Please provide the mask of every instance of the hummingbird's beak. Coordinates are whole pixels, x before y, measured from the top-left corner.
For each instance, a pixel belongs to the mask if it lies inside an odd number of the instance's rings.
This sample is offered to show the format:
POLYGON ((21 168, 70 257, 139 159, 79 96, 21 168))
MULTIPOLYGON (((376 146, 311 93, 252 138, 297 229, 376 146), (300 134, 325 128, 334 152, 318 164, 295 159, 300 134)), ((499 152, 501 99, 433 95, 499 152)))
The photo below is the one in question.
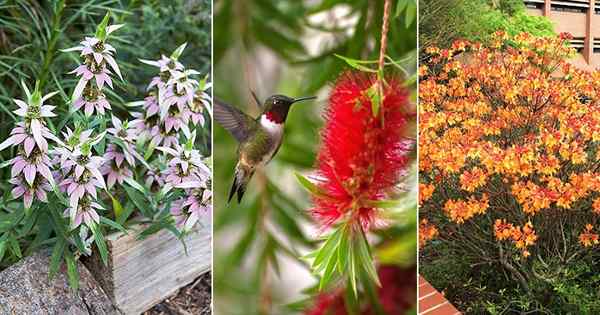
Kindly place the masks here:
POLYGON ((312 96, 308 97, 305 97, 295 98, 292 103, 294 103, 306 100, 316 99, 316 96, 312 96))

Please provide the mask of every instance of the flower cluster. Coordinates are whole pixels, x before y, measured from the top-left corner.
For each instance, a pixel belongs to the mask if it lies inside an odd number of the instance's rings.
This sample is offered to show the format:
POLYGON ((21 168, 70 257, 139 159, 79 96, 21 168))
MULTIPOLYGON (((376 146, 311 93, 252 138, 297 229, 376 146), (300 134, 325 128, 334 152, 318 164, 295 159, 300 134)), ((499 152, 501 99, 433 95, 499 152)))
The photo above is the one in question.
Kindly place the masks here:
POLYGON ((66 143, 75 144, 71 147, 64 146, 56 151, 56 157, 59 161, 60 168, 55 174, 56 181, 59 183, 59 188, 61 192, 66 193, 69 197, 69 206, 65 211, 65 216, 70 218, 74 229, 78 227, 82 222, 91 227, 100 222, 100 218, 96 210, 104 210, 103 206, 97 203, 98 195, 97 188, 107 189, 103 176, 99 170, 104 161, 102 157, 93 155, 92 146, 98 143, 104 135, 104 133, 92 138, 89 138, 93 131, 89 130, 78 134, 65 134, 70 137, 66 139, 66 143), (74 142, 83 140, 83 142, 74 142))
POLYGON ((180 188, 185 190, 185 195, 179 199, 174 201, 171 207, 171 213, 175 218, 177 226, 181 228, 185 231, 189 231, 202 214, 210 213, 212 208, 211 202, 212 192, 207 188, 211 173, 209 168, 205 165, 199 152, 192 147, 195 140, 195 131, 192 136, 184 146, 177 145, 175 149, 164 147, 158 147, 158 149, 172 156, 168 163, 168 167, 163 174, 165 183, 176 188, 180 188))
MULTIPOLYGON (((598 157, 597 143, 600 139, 600 105, 597 101, 600 73, 578 70, 565 61, 573 53, 566 43, 570 37, 563 35, 553 38, 536 38, 524 33, 512 38, 499 31, 488 45, 458 41, 450 49, 426 48, 427 58, 420 68, 419 146, 420 150, 420 216, 439 226, 441 234, 451 222, 461 224, 470 220, 478 222, 496 222, 494 230, 497 240, 511 239, 524 255, 528 255, 527 247, 540 244, 530 222, 521 227, 505 221, 524 219, 547 229, 557 227, 556 216, 583 218, 592 222, 600 211, 600 175, 597 166, 598 157)), ((549 231, 539 237, 555 237, 553 233, 549 231)), ((563 241, 573 243, 574 239, 567 238, 563 241)))
POLYGON ((368 95, 378 85, 377 76, 372 74, 347 72, 340 77, 332 90, 325 115, 326 121, 322 134, 322 146, 318 155, 317 187, 324 193, 313 196, 314 206, 311 210, 313 214, 325 227, 339 221, 344 217, 362 224, 363 228, 367 229, 374 224, 379 224, 378 208, 369 203, 385 199, 389 189, 396 185, 405 168, 413 141, 403 135, 409 119, 408 108, 408 91, 404 88, 400 79, 394 76, 386 77, 378 113, 373 111, 373 99, 368 95))
POLYGON ((111 120, 112 127, 106 129, 107 133, 113 138, 113 143, 108 144, 104 157, 105 161, 101 168, 101 173, 107 177, 107 185, 109 189, 117 183, 122 185, 126 178, 133 178, 133 174, 132 170, 136 167, 135 159, 144 160, 137 152, 135 148, 136 135, 134 129, 130 127, 127 121, 123 122, 114 115, 111 120))
POLYGON ((599 244, 600 243, 599 236, 597 233, 593 233, 593 226, 590 224, 586 224, 584 231, 580 233, 579 237, 579 241, 583 246, 588 247, 599 244))
POLYGON ((159 146, 174 147, 178 142, 178 135, 180 131, 189 136, 190 132, 189 125, 204 125, 203 109, 208 107, 210 99, 205 91, 211 86, 204 83, 201 88, 199 82, 191 77, 200 73, 186 68, 177 60, 185 48, 185 44, 177 49, 170 58, 163 55, 159 60, 154 61, 148 60, 141 60, 142 62, 159 68, 159 75, 154 77, 148 87, 149 94, 142 103, 145 111, 133 114, 136 119, 131 122, 139 134, 149 139, 153 147, 159 146))
POLYGON ((121 27, 123 25, 111 25, 104 28, 105 32, 102 32, 94 37, 87 37, 77 46, 63 50, 64 52, 79 51, 83 61, 84 62, 71 72, 80 77, 72 95, 73 103, 73 109, 77 110, 83 107, 86 116, 91 116, 95 111, 99 114, 104 115, 106 109, 110 110, 111 107, 102 90, 105 84, 112 88, 113 84, 110 75, 112 73, 109 67, 122 79, 120 70, 113 56, 116 51, 115 48, 106 42, 108 35, 121 27))
POLYGON ((530 256, 530 252, 527 249, 527 247, 534 245, 537 238, 535 231, 531 222, 527 222, 523 227, 515 226, 511 223, 507 223, 505 219, 497 219, 494 224, 494 231, 496 239, 500 241, 511 239, 514 244, 516 248, 522 251, 522 255, 526 257, 530 256))
POLYGON ((438 229, 426 219, 422 219, 419 225, 419 233, 418 231, 419 238, 419 247, 421 247, 425 245, 428 241, 435 238, 439 233, 438 229))
POLYGON ((12 130, 9 137, 0 145, 0 151, 10 146, 17 147, 17 156, 9 162, 12 166, 10 183, 15 186, 12 192, 14 198, 22 197, 26 208, 31 208, 34 199, 47 202, 46 192, 51 190, 51 186, 54 182, 51 171, 52 166, 48 154, 49 149, 48 140, 57 140, 46 126, 44 119, 56 116, 53 112, 54 106, 43 103, 59 92, 53 92, 42 97, 37 85, 32 94, 23 82, 23 87, 27 97, 27 101, 17 99, 13 100, 19 108, 13 112, 22 118, 12 130))

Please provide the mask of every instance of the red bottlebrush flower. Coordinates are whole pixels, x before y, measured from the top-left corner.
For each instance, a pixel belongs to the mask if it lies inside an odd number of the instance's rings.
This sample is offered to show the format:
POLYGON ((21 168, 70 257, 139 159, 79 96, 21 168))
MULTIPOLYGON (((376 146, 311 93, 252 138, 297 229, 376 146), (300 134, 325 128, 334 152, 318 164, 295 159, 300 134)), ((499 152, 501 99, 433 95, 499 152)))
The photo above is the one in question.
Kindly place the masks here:
POLYGON ((317 195, 313 197, 314 206, 311 212, 324 226, 330 226, 344 216, 348 216, 351 220, 358 220, 365 230, 377 222, 377 208, 367 205, 366 201, 384 199, 389 189, 396 185, 408 161, 407 155, 414 141, 405 138, 402 134, 407 124, 410 115, 406 110, 408 103, 408 91, 403 87, 402 82, 397 76, 387 76, 383 91, 383 96, 377 116, 373 114, 369 91, 378 80, 375 74, 347 72, 339 78, 330 95, 328 108, 325 113, 326 122, 322 134, 322 146, 318 155, 317 184, 325 196, 317 195))
MULTIPOLYGON (((383 265, 378 268, 378 272, 382 285, 378 290, 378 296, 380 305, 387 314, 404 314, 410 309, 414 307, 416 299, 416 291, 417 281, 415 268, 403 269, 397 266, 387 265, 383 265)), ((304 313, 306 315, 347 315, 344 302, 343 293, 342 289, 332 292, 326 292, 318 295, 313 306, 304 313)), ((361 315, 371 315, 376 314, 373 305, 366 305, 361 305, 361 315)))
POLYGON ((318 295, 314 304, 313 307, 305 312, 305 315, 347 315, 347 314, 343 298, 342 291, 338 289, 338 292, 332 293, 325 292, 318 295))

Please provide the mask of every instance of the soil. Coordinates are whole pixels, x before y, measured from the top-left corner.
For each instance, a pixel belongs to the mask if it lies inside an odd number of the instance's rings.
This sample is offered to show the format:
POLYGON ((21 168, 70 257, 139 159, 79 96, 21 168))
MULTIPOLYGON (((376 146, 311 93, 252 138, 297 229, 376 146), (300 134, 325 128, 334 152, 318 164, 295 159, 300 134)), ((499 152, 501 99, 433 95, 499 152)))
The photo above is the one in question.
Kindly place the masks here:
POLYGON ((202 275, 189 285, 181 289, 173 295, 169 297, 142 315, 211 315, 211 273, 209 272, 202 275))

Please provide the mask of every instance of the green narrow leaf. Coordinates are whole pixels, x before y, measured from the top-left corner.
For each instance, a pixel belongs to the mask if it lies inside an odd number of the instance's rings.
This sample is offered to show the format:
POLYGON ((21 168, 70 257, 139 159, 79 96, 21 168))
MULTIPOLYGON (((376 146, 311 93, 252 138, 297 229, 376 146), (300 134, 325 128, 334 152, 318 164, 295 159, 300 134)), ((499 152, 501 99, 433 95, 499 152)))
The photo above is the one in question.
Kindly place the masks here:
POLYGON ((128 233, 126 229, 120 224, 116 222, 104 217, 100 217, 100 222, 105 225, 114 228, 114 229, 124 233, 125 234, 127 234, 128 233))
POLYGON ((317 254, 313 263, 313 268, 320 266, 329 256, 333 255, 334 251, 336 247, 339 243, 341 236, 341 229, 338 229, 329 236, 321 248, 317 250, 317 254))
POLYGON ((58 271, 62 260, 65 247, 65 240, 62 238, 58 238, 57 241, 54 246, 53 249, 50 259, 49 272, 49 278, 50 280, 54 278, 54 277, 58 271))
POLYGON ((108 11, 99 25, 98 25, 96 33, 96 37, 101 40, 105 40, 107 35, 107 28, 110 16, 110 11, 108 11))
POLYGON ((104 264, 104 265, 108 265, 108 250, 105 242, 104 237, 100 231, 99 230, 99 226, 95 225, 91 228, 94 238, 94 240, 99 251, 102 260, 104 264))
POLYGON ((71 252, 67 250, 65 253, 65 259, 67 267, 67 272, 69 284, 71 288, 76 292, 79 288, 79 273, 76 260, 71 252))
POLYGON ((379 111, 381 104, 381 96, 379 86, 379 81, 376 81, 366 92, 369 99, 370 99, 372 112, 374 117, 378 117, 379 111))
POLYGON ((360 307, 359 302, 356 295, 352 289, 351 285, 349 280, 344 291, 344 302, 346 310, 349 315, 358 315, 360 312, 360 307))
POLYGON ((17 256, 18 258, 22 258, 22 254, 20 246, 18 240, 12 235, 10 235, 8 240, 10 248, 13 254, 17 256))
POLYGON ((349 253, 349 257, 348 266, 349 264, 348 273, 348 277, 349 285, 352 290, 353 296, 355 298, 358 296, 357 291, 357 272, 356 263, 353 246, 354 242, 350 242, 349 249, 350 249, 349 253))
POLYGON ((123 180, 132 187, 139 191, 143 194, 146 194, 146 192, 143 186, 138 183, 135 179, 128 177, 127 177, 123 180))
POLYGON ((416 3, 412 0, 408 0, 407 3, 405 13, 405 26, 406 28, 410 27, 416 18, 417 11, 416 8, 416 3))
POLYGON ((315 195, 318 196, 326 197, 326 193, 319 187, 312 182, 304 176, 298 173, 294 173, 298 181, 306 190, 315 195))
POLYGON ((370 64, 377 63, 377 61, 366 61, 354 59, 336 54, 333 54, 337 57, 345 62, 351 67, 360 71, 374 73, 378 72, 377 71, 377 70, 372 69, 363 65, 364 64, 370 64))
POLYGON ((141 195, 138 191, 131 188, 127 186, 122 186, 130 199, 135 205, 142 214, 147 217, 152 217, 152 212, 150 207, 150 203, 146 200, 145 196, 141 195))
POLYGON ((113 209, 113 211, 117 220, 117 222, 120 222, 124 212, 123 207, 119 201, 113 196, 109 193, 110 198, 111 198, 113 209))
POLYGON ((363 231, 358 237, 356 249, 355 253, 357 256, 358 265, 362 267, 365 271, 371 280, 379 286, 381 286, 377 272, 375 268, 374 263, 368 242, 363 231))

